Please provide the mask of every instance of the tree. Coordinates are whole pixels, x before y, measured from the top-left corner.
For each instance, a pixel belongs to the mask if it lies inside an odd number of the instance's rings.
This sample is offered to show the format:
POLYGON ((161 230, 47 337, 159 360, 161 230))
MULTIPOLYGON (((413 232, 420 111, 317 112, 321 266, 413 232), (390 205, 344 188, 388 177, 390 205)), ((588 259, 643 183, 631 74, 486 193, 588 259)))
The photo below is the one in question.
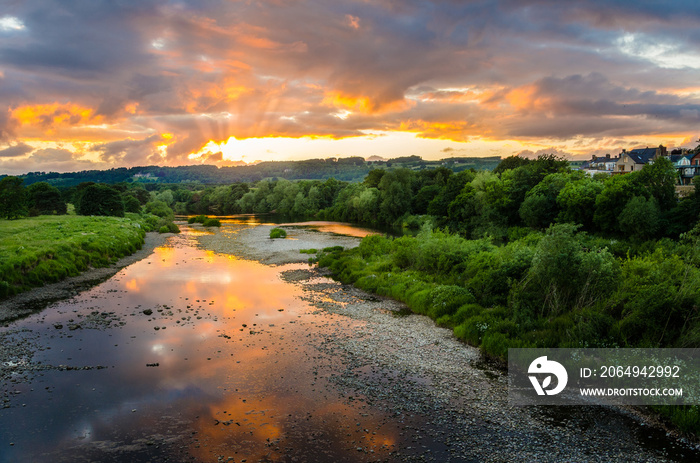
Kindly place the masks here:
POLYGON ((411 201, 412 191, 411 184, 413 177, 412 171, 405 169, 399 169, 385 173, 379 182, 378 187, 380 194, 380 215, 384 223, 389 224, 394 222, 405 214, 411 214, 411 201))
POLYGON ((609 178, 605 183, 603 191, 597 197, 595 203, 595 211, 593 220, 595 225, 599 230, 610 233, 619 231, 618 218, 628 201, 635 195, 644 195, 635 179, 639 174, 639 172, 633 172, 623 175, 615 175, 609 178))
POLYGON ((76 209, 77 213, 81 215, 114 216, 124 217, 124 204, 118 191, 105 184, 93 184, 82 189, 79 193, 78 205, 76 209))
POLYGON ((647 198, 640 196, 635 196, 626 204, 619 217, 619 226, 621 231, 626 235, 635 239, 644 240, 652 238, 658 231, 660 227, 660 209, 655 197, 647 198))
POLYGON ((581 224, 587 230, 592 230, 596 199, 602 191, 604 187, 602 182, 587 177, 580 180, 566 184, 557 197, 556 200, 560 210, 558 218, 559 222, 565 222, 581 224))
POLYGON ((677 201, 676 198, 675 186, 677 183, 677 172, 671 161, 665 157, 660 157, 652 163, 644 165, 636 179, 641 186, 648 191, 648 193, 656 199, 662 212, 669 210, 675 206, 677 201))
POLYGON ((507 170, 511 170, 528 164, 531 161, 527 158, 521 157, 517 155, 513 155, 502 159, 500 163, 496 167, 492 172, 499 174, 507 170))
POLYGON ((9 176, 0 180, 0 216, 10 220, 18 218, 27 214, 26 201, 26 191, 22 184, 24 180, 17 177, 9 176))
POLYGON ((386 171, 382 169, 371 169, 363 181, 363 183, 367 186, 371 188, 377 188, 383 176, 385 175, 386 171))
POLYGON ((124 206, 125 212, 135 213, 139 213, 141 210, 141 204, 136 197, 131 195, 125 194, 123 197, 124 206))
POLYGON ((551 224, 559 213, 557 201, 557 197, 570 180, 573 174, 569 175, 561 173, 548 174, 540 183, 539 183, 528 192, 525 199, 519 209, 519 214, 527 226, 534 228, 546 228, 551 224))
POLYGON ((27 188, 28 203, 30 214, 37 215, 65 214, 67 211, 67 205, 62 199, 60 191, 56 188, 45 182, 38 182, 31 185, 27 188))

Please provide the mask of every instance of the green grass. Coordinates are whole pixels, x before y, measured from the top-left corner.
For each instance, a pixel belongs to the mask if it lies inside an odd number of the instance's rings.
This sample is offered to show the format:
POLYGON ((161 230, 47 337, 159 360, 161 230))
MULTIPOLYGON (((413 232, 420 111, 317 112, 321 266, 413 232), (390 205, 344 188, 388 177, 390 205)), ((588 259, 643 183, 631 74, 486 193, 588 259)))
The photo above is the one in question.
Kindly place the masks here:
POLYGON ((0 299, 29 289, 76 275, 90 267, 103 267, 141 248, 144 241, 145 232, 150 229, 147 219, 135 214, 127 214, 127 218, 75 216, 71 215, 57 216, 41 216, 10 221, 0 219, 0 299))

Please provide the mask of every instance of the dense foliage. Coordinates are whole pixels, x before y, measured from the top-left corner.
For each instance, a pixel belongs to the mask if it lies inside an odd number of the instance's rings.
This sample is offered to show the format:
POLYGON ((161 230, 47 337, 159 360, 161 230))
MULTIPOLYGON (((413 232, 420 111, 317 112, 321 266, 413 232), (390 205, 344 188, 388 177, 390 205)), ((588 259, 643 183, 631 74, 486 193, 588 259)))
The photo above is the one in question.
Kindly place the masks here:
POLYGON ((26 215, 27 211, 26 198, 26 193, 25 189, 22 185, 22 179, 15 177, 5 177, 0 182, 0 217, 10 220, 26 215))
POLYGON ((123 217, 125 212, 124 209, 124 204, 118 191, 110 186, 103 184, 90 184, 80 190, 76 197, 76 212, 81 215, 108 216, 123 217))

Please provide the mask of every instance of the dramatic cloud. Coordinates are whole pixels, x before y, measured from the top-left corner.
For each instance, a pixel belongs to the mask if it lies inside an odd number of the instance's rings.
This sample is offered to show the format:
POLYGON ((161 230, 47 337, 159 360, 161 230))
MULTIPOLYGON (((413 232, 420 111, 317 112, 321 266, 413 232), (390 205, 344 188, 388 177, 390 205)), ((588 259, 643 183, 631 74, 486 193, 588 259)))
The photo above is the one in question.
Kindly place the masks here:
POLYGON ((7 148, 0 150, 0 158, 10 158, 22 156, 31 152, 33 149, 32 147, 26 144, 22 143, 18 143, 17 145, 11 146, 7 148))
POLYGON ((696 2, 562 1, 346 0, 258 0, 146 0, 137 2, 20 0, 7 4, 0 16, 0 100, 7 104, 0 117, 0 169, 35 169, 40 161, 64 170, 79 165, 110 166, 156 164, 229 163, 275 151, 278 160, 298 155, 284 148, 281 139, 333 140, 340 153, 389 155, 388 151, 375 152, 377 134, 413 134, 418 139, 435 141, 422 156, 441 157, 448 141, 454 152, 485 155, 544 150, 580 154, 641 144, 692 145, 697 138, 700 109, 700 31, 700 5, 696 2), (275 147, 241 154, 208 148, 231 140, 266 139, 275 147), (71 153, 71 160, 47 159, 41 149, 60 149, 71 153))

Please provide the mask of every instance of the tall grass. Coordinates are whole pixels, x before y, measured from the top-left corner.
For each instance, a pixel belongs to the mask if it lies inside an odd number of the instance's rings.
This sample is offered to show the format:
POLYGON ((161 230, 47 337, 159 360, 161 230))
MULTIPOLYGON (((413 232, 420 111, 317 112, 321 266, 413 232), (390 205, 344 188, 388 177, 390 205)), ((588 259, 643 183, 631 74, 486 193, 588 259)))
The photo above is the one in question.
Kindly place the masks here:
POLYGON ((90 267, 103 267, 126 255, 131 254, 143 246, 145 232, 150 228, 147 219, 135 214, 127 214, 127 218, 74 216, 42 216, 11 221, 0 220, 0 300, 28 289, 76 275, 90 267))

